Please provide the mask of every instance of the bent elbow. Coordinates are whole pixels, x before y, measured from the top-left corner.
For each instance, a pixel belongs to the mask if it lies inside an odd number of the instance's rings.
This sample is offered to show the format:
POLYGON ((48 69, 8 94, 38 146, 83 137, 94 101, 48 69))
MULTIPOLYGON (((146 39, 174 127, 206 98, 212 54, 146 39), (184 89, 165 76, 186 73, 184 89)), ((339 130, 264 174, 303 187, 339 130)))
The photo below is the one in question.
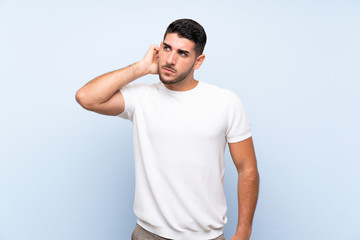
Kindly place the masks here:
POLYGON ((75 97, 76 101, 84 108, 88 110, 91 110, 93 105, 94 105, 88 98, 86 93, 81 89, 80 89, 76 92, 75 97))

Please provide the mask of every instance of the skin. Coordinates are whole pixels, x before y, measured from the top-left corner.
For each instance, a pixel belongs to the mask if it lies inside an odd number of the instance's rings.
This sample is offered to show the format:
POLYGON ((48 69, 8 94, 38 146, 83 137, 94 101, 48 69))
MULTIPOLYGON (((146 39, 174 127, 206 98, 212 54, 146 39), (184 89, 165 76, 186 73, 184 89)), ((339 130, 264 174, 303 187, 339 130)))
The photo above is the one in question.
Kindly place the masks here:
MULTIPOLYGON (((200 67, 205 59, 205 54, 197 55, 194 50, 195 43, 188 39, 179 37, 176 33, 168 33, 160 46, 155 45, 151 45, 143 59, 127 67, 104 74, 92 80, 76 92, 76 99, 81 106, 88 110, 107 115, 117 115, 123 112, 125 107, 124 99, 119 89, 133 81, 143 76, 150 74, 157 74, 167 88, 174 91, 185 91, 190 90, 196 87, 198 83, 194 78, 194 71, 200 67)), ((230 240, 249 240, 251 233, 252 223, 258 197, 259 179, 254 148, 252 139, 251 137, 240 142, 233 143, 229 143, 229 147, 232 158, 238 172, 238 226, 235 234, 230 240)))
POLYGON ((229 143, 229 148, 232 158, 237 170, 238 174, 238 183, 237 187, 238 195, 238 223, 235 235, 230 240, 249 240, 251 233, 253 218, 257 202, 259 189, 259 175, 257 167, 257 162, 256 160, 254 147, 252 138, 251 137, 247 139, 239 142, 233 143, 229 143))

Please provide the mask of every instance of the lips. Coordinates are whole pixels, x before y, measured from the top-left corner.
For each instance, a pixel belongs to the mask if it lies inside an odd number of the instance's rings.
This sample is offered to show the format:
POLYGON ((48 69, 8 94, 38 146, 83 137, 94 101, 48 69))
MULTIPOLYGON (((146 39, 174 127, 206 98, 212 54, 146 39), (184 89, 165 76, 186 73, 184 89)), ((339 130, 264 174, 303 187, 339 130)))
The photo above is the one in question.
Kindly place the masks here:
POLYGON ((176 71, 176 70, 170 67, 163 66, 162 68, 165 72, 166 73, 175 73, 176 71))

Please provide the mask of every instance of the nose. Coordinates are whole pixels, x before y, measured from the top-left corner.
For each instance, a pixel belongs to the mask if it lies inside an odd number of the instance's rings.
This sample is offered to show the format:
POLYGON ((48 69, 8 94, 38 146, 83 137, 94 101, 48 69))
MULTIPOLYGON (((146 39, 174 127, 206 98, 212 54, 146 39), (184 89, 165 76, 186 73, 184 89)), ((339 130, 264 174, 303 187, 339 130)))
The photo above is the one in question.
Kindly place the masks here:
POLYGON ((176 53, 172 52, 168 55, 166 62, 168 65, 175 65, 176 63, 176 53))

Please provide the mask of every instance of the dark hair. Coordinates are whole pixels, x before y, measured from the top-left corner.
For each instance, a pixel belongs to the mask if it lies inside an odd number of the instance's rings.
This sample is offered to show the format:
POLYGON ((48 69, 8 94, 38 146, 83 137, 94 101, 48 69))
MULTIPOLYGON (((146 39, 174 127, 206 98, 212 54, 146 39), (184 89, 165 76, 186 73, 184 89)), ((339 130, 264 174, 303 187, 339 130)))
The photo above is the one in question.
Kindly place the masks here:
POLYGON ((200 24, 193 20, 189 19, 178 19, 170 24, 167 29, 164 36, 164 40, 168 33, 177 33, 179 37, 182 37, 190 40, 194 42, 195 44, 195 49, 194 49, 197 56, 201 55, 203 52, 206 42, 207 39, 206 34, 204 29, 200 24))

